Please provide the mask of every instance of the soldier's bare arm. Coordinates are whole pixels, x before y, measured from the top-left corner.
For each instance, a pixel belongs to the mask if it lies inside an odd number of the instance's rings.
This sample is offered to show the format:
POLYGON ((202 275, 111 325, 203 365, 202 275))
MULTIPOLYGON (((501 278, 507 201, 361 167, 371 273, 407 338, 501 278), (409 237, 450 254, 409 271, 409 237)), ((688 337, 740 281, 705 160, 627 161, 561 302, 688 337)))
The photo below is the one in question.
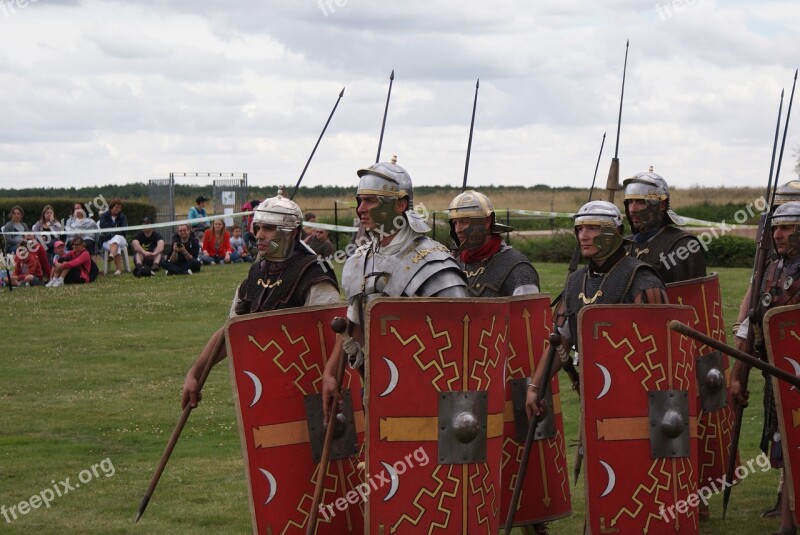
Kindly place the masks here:
POLYGON ((181 406, 183 409, 189 403, 194 409, 201 399, 199 388, 199 383, 200 377, 208 361, 213 358, 212 366, 225 359, 227 355, 225 346, 215 355, 211 354, 213 349, 220 337, 224 336, 223 326, 212 335, 201 353, 188 372, 185 379, 183 388, 181 406))
MULTIPOLYGON (((543 413, 546 409, 543 401, 539 399, 538 389, 545 371, 545 366, 542 365, 535 371, 528 388, 526 404, 526 411, 530 419, 534 414, 539 415, 543 413)), ((550 380, 554 377, 562 367, 562 363, 560 358, 555 358, 551 371, 550 380)), ((572 346, 572 341, 562 335, 561 349, 568 354, 572 346)), ((547 360, 543 358, 542 363, 544 364, 547 360)))

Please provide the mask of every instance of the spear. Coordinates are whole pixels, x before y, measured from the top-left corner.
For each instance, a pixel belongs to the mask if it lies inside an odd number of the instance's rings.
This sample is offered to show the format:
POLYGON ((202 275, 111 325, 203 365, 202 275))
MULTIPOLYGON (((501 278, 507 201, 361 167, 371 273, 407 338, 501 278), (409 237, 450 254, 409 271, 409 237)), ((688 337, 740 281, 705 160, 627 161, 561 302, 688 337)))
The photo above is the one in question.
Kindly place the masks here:
POLYGON ((470 127, 466 157, 465 168, 461 192, 466 191, 470 158, 474 127, 479 86, 479 78, 476 82, 473 106, 471 122, 470 127))
POLYGON ((312 151, 289 198, 291 201, 296 193, 307 169, 323 136, 333 116, 344 93, 345 89, 344 87, 340 93, 334 106, 324 126, 312 151))
POLYGON ((610 167, 606 187, 608 191, 608 201, 614 203, 615 192, 620 188, 619 181, 619 162, 618 155, 620 135, 625 82, 629 44, 629 40, 627 40, 623 72, 621 93, 618 117, 615 151, 610 167))
MULTIPOLYGON (((754 344, 754 328, 758 319, 756 313, 769 243, 767 236, 770 231, 770 222, 775 192, 777 188, 780 167, 789 121, 797 77, 796 69, 786 120, 778 167, 775 173, 774 187, 772 181, 780 124, 784 94, 782 90, 774 138, 770 169, 765 199, 769 204, 769 212, 761 218, 757 238, 758 245, 754 262, 753 274, 750 289, 750 300, 748 310, 750 325, 745 347, 747 353, 752 353, 754 344)), ((743 418, 744 406, 737 404, 734 424, 725 479, 726 486, 723 492, 723 520, 725 516, 730 498, 733 477, 736 466, 736 459, 743 418)), ((740 383, 742 391, 746 393, 750 370, 749 366, 744 365, 741 372, 740 383)))
MULTIPOLYGON (((191 403, 187 403, 175 427, 162 456, 145 494, 140 503, 135 520, 137 523, 142 516, 153 494, 162 474, 186 423, 192 411, 192 407, 191 403)), ((223 330, 214 342, 213 346, 198 382, 198 393, 201 391, 218 355, 223 349, 226 337, 223 330)))
POLYGON ((380 136, 376 159, 376 163, 380 162, 380 157, 382 145, 389 105, 394 77, 394 70, 391 71, 390 78, 390 82, 386 101, 384 114, 382 123, 380 136))

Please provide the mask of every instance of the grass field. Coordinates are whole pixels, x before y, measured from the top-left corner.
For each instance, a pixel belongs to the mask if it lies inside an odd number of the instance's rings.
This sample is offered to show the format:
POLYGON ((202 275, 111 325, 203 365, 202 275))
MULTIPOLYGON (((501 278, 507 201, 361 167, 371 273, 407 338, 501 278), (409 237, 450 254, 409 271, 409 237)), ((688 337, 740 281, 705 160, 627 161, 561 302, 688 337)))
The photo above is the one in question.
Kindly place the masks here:
MULTIPOLYGON (((244 471, 227 367, 217 366, 206 385, 203 402, 192 415, 144 517, 137 525, 133 521, 138 505, 180 412, 179 397, 185 373, 211 333, 225 321, 235 286, 245 276, 247 265, 212 266, 191 277, 158 276, 148 279, 106 276, 88 287, 30 288, 0 293, 5 320, 0 381, 0 506, 10 507, 68 479, 74 489, 44 505, 8 522, 0 515, 0 533, 173 534, 196 533, 251 533, 244 471)), ((778 473, 756 471, 734 490, 727 520, 721 521, 721 495, 712 501, 712 520, 701 527, 704 534, 767 533, 777 526, 777 521, 757 518, 759 512, 773 505, 778 473)), ((751 382, 751 408, 746 411, 741 453, 743 461, 756 457, 761 424, 762 379, 755 373, 751 382)), ((750 276, 747 269, 720 269, 727 326, 731 324, 750 276)), ((583 484, 573 488, 573 516, 551 524, 551 533, 579 534, 583 521, 583 484)), ((544 290, 557 294, 563 284, 566 265, 546 264, 538 266, 544 290)), ((578 398, 568 391, 563 394, 567 438, 576 436, 578 398)))

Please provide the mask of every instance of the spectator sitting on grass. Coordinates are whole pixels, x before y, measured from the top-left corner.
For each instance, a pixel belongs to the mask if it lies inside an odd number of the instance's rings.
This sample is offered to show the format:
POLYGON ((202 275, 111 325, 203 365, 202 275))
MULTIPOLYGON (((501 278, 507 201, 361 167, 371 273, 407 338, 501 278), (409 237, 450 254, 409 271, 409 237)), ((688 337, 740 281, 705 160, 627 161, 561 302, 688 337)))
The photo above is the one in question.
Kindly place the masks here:
POLYGON ((333 255, 334 249, 333 244, 329 238, 329 231, 321 228, 315 228, 312 233, 311 238, 307 243, 314 252, 323 259, 325 259, 333 255))
MULTIPOLYGON (((54 249, 54 254, 52 260, 53 265, 63 257, 65 253, 65 244, 62 240, 58 240, 53 243, 54 249)), ((48 277, 51 281, 54 278, 53 271, 54 268, 51 265, 48 277)))
MULTIPOLYGON (((301 229, 302 235, 301 237, 304 242, 308 244, 314 236, 314 228, 312 227, 303 226, 301 229)), ((316 223, 317 217, 314 212, 307 212, 304 219, 306 223, 316 223)))
MULTIPOLYGON (((66 231, 90 231, 99 229, 98 223, 87 216, 83 206, 79 203, 75 203, 71 217, 66 221, 66 231)), ((85 248, 91 256, 95 254, 95 244, 99 234, 92 232, 86 232, 88 233, 71 235, 67 237, 67 248, 72 249, 72 242, 75 236, 80 236, 83 240, 85 248)))
MULTIPOLYGON (((134 275, 138 277, 149 276, 159 269, 164 247, 164 238, 157 232, 155 232, 152 226, 147 226, 138 233, 134 238, 131 243, 134 253, 135 264, 134 275)), ((142 220, 142 225, 148 225, 152 224, 152 219, 146 215, 142 220)))
POLYGON ((33 234, 29 234, 24 237, 26 241, 19 246, 22 248, 26 248, 30 254, 36 257, 40 265, 41 269, 43 275, 49 275, 51 269, 51 265, 47 253, 46 249, 40 242, 36 240, 33 234))
POLYGON ((48 258, 51 262, 54 251, 53 242, 58 239, 60 234, 63 230, 61 223, 56 219, 53 207, 49 204, 44 206, 39 220, 32 226, 32 231, 36 233, 41 232, 50 232, 47 239, 42 236, 37 237, 41 243, 46 244, 48 258))
MULTIPOLYGON (((43 275, 42 268, 35 254, 30 252, 25 244, 21 244, 15 251, 14 262, 14 269, 10 277, 10 284, 13 286, 36 286, 42 284, 43 275)), ((8 276, 3 276, 4 282, 8 285, 8 276)))
MULTIPOLYGON (((101 234, 102 245, 104 250, 113 258, 116 269, 114 275, 122 275, 122 252, 128 245, 126 235, 124 231, 118 231, 116 232, 108 232, 101 234)), ((115 198, 109 204, 109 210, 105 212, 101 215, 99 225, 101 229, 120 228, 128 227, 126 216, 122 212, 123 207, 121 199, 115 198)))
POLYGON ((197 240, 190 230, 188 223, 177 226, 177 232, 172 239, 172 251, 169 258, 161 261, 161 267, 164 268, 167 275, 190 275, 194 272, 199 272, 201 267, 201 263, 198 258, 200 254, 200 246, 197 240))
MULTIPOLYGON (((21 206, 15 204, 11 209, 9 222, 3 226, 2 231, 3 233, 10 232, 26 232, 30 230, 28 226, 22 220, 24 215, 24 211, 21 206)), ((5 235, 6 253, 10 254, 14 253, 17 248, 23 240, 23 236, 20 234, 15 235, 5 235)))
POLYGON ((206 230, 204 234, 201 254, 200 257, 201 262, 206 265, 226 263, 231 263, 231 254, 230 233, 225 229, 225 225, 222 219, 217 219, 213 221, 212 228, 206 230))
POLYGON ((231 254, 231 261, 234 263, 246 262, 251 263, 254 259, 249 255, 249 251, 245 247, 244 240, 242 236, 242 232, 240 227, 233 227, 233 236, 230 240, 231 247, 233 252, 231 254))
POLYGON ((90 281, 91 266, 92 262, 91 257, 84 244, 83 240, 80 236, 76 236, 72 242, 72 250, 55 262, 53 268, 53 277, 47 285, 49 287, 58 287, 67 284, 84 284, 90 281))

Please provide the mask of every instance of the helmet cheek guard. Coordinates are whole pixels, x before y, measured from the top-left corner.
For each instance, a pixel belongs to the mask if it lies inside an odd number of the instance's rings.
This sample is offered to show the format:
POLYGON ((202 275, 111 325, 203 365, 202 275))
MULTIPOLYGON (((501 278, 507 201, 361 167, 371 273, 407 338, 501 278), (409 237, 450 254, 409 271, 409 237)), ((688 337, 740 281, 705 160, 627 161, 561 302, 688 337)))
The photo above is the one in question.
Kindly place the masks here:
POLYGON ((487 238, 491 233, 487 229, 486 218, 469 218, 469 224, 462 231, 464 238, 463 242, 459 239, 455 229, 455 221, 450 219, 450 236, 461 250, 476 248, 482 246, 487 238))
POLYGON ((604 226, 600 234, 593 239, 593 243, 598 250, 594 257, 596 260, 604 260, 610 256, 622 246, 623 242, 623 238, 620 232, 610 226, 604 226))
POLYGON ((398 225, 396 219, 398 217, 397 208, 398 198, 392 197, 378 196, 380 203, 375 207, 369 210, 368 212, 376 228, 370 230, 370 232, 379 230, 384 234, 393 232, 399 230, 401 225, 398 225))

